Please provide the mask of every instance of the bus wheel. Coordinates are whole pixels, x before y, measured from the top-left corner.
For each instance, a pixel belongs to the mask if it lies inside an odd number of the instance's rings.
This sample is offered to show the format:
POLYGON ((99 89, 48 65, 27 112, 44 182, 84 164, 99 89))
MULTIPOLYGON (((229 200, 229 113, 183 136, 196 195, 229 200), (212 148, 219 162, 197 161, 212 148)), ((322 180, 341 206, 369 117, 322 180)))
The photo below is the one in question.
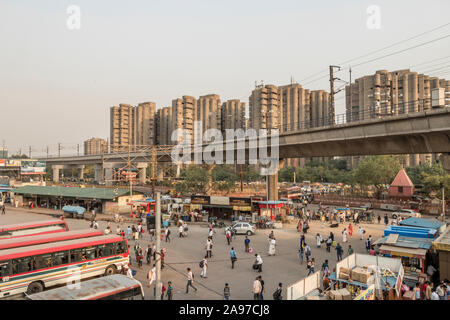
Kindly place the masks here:
POLYGON ((111 265, 107 267, 105 271, 105 275, 112 275, 116 273, 117 271, 117 270, 116 266, 112 265, 111 265))
POLYGON ((39 282, 34 282, 30 284, 27 289, 27 294, 31 295, 32 294, 42 292, 44 288, 43 284, 39 282))

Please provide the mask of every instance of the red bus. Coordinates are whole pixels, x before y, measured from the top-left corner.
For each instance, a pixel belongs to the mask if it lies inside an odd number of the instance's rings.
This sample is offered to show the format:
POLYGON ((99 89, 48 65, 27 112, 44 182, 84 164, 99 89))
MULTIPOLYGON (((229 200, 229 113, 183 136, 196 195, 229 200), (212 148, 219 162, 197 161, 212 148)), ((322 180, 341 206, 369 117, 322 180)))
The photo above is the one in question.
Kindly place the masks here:
POLYGON ((85 229, 81 230, 77 230, 64 232, 60 232, 48 234, 33 235, 24 237, 0 239, 0 250, 9 249, 19 247, 29 246, 47 243, 52 242, 64 241, 82 238, 94 237, 103 235, 102 231, 91 229, 85 229))
POLYGON ((48 243, 31 246, 0 250, 0 297, 10 296, 23 293, 32 294, 40 292, 48 288, 58 285, 76 286, 84 279, 102 275, 111 275, 117 273, 129 264, 129 255, 127 241, 118 235, 104 235, 95 237, 48 243))
POLYGON ((26 222, 17 224, 13 224, 0 226, 0 239, 20 237, 41 234, 47 234, 51 233, 68 231, 69 229, 65 221, 61 220, 45 220, 43 221, 38 221, 26 222))

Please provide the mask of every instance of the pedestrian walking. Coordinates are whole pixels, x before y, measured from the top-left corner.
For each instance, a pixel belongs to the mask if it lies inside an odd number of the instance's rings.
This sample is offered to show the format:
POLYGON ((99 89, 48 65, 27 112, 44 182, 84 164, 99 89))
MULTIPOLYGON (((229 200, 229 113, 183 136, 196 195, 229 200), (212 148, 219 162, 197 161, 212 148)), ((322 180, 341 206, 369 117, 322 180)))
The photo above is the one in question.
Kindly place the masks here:
POLYGON ((386 213, 384 216, 384 222, 386 226, 388 225, 389 221, 388 215, 386 213))
POLYGON ((316 242, 317 248, 320 248, 321 247, 322 239, 321 235, 318 233, 317 232, 316 238, 316 242))
POLYGON ((342 233, 342 239, 343 243, 347 242, 347 232, 345 227, 342 233))
POLYGON ((358 234, 360 238, 360 240, 363 240, 363 236, 365 232, 361 226, 359 226, 358 230, 358 234))
POLYGON ((379 216, 378 214, 377 221, 378 219, 378 224, 380 224, 381 218, 380 214, 379 216))
POLYGON ((206 247, 206 256, 208 257, 212 257, 212 250, 213 244, 210 238, 208 238, 206 244, 205 249, 206 247))
POLYGON ((275 248, 276 244, 276 240, 273 236, 273 238, 271 238, 269 245, 268 255, 271 256, 275 255, 275 248))
POLYGON ((329 276, 329 269, 328 260, 326 259, 323 264, 322 263, 321 269, 323 272, 323 274, 324 278, 329 276))
POLYGON ((226 231, 226 236, 227 244, 230 245, 231 237, 231 231, 229 230, 226 231))
POLYGON ((282 300, 282 283, 280 283, 279 282, 278 287, 274 293, 273 294, 273 299, 276 300, 282 300))
POLYGON ((326 241, 326 251, 329 252, 330 252, 331 246, 333 241, 331 237, 328 237, 326 241))
POLYGON ((303 246, 305 242, 305 236, 303 233, 300 238, 300 247, 304 247, 303 246))
POLYGON ((253 283, 252 291, 254 299, 255 300, 259 300, 261 289, 261 282, 259 281, 259 277, 256 277, 253 283))
POLYGON ((301 265, 303 262, 303 257, 304 251, 304 247, 300 247, 299 252, 299 258, 301 265))
POLYGON ((205 278, 207 278, 206 274, 207 272, 208 265, 207 256, 205 256, 205 258, 201 261, 199 265, 201 269, 201 272, 200 277, 205 278))
POLYGON ((167 298, 167 300, 172 300, 173 296, 173 289, 171 281, 168 281, 167 294, 166 292, 167 298))
POLYGON ((152 250, 151 245, 149 244, 145 251, 146 255, 146 261, 148 265, 151 264, 151 260, 152 250))
POLYGON ((245 252, 249 252, 249 248, 250 238, 249 240, 248 236, 245 236, 244 242, 245 248, 245 252))
POLYGON ((305 255, 306 261, 308 261, 311 255, 311 249, 309 245, 305 243, 305 255))
POLYGON ((184 229, 182 224, 181 224, 178 229, 179 236, 180 238, 183 237, 183 231, 184 229))
POLYGON ((348 254, 349 256, 353 254, 354 252, 354 251, 351 245, 349 245, 348 252, 348 254))
POLYGON ((165 242, 169 242, 170 244, 170 232, 171 232, 169 228, 167 227, 166 226, 165 233, 165 242))
POLYGON ((307 276, 308 276, 313 273, 314 273, 315 267, 315 259, 313 258, 309 261, 308 262, 307 266, 308 272, 307 276))
POLYGON ((234 251, 234 247, 232 247, 230 251, 230 255, 231 263, 232 264, 231 268, 234 269, 234 263, 235 263, 237 259, 235 249, 234 251))
POLYGON ((223 294, 224 296, 224 300, 230 300, 230 288, 228 283, 225 283, 224 292, 223 290, 224 294, 223 294))
POLYGON ((213 236, 214 232, 212 226, 209 230, 208 237, 209 235, 209 238, 213 239, 213 236))
POLYGON ((156 266, 157 265, 153 264, 153 268, 149 270, 149 272, 147 274, 147 278, 149 281, 149 285, 148 283, 147 287, 151 287, 151 286, 156 280, 156 266))
POLYGON ((141 268, 143 263, 143 260, 142 249, 139 249, 138 252, 137 256, 137 260, 139 268, 141 268))
POLYGON ((256 270, 258 270, 258 272, 262 272, 262 269, 263 261, 260 255, 259 254, 255 254, 256 260, 255 260, 253 268, 256 270))
POLYGON ((367 240, 366 238, 365 245, 366 251, 369 252, 371 248, 371 242, 369 237, 367 240))
POLYGON ((6 213, 6 209, 4 203, 2 206, 2 215, 5 215, 6 213))
POLYGON ((263 279, 262 280, 262 276, 258 276, 258 280, 259 280, 261 284, 261 288, 259 296, 259 300, 264 300, 265 287, 265 283, 263 279))
POLYGON ((353 232, 353 226, 350 222, 348 228, 348 234, 350 237, 351 238, 352 238, 353 232))
POLYGON ((195 292, 197 292, 197 288, 193 285, 194 281, 194 276, 190 268, 187 268, 187 277, 186 294, 190 293, 189 292, 189 287, 191 287, 195 289, 195 292))
POLYGON ((342 256, 343 250, 340 244, 338 242, 337 245, 335 249, 336 249, 337 255, 337 261, 338 261, 342 260, 342 256))

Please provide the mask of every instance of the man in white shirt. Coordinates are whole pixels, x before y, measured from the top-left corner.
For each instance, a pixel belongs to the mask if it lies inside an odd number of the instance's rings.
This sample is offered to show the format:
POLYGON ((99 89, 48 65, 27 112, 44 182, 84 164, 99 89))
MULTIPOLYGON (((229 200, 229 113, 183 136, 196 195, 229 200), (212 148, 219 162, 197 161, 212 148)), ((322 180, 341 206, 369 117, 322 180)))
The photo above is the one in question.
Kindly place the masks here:
POLYGON ((262 288, 261 283, 257 277, 253 283, 253 287, 252 291, 254 296, 254 300, 259 300, 260 295, 261 291, 262 288))
POLYGON ((201 275, 199 275, 203 278, 207 278, 206 274, 208 266, 208 264, 207 257, 205 257, 202 261, 202 268, 201 275))
POLYGON ((263 261, 260 255, 259 254, 255 254, 256 258, 255 264, 258 266, 258 272, 262 272, 262 267, 263 261))
POLYGON ((212 248, 213 244, 210 238, 208 238, 206 244, 206 257, 210 257, 211 259, 212 255, 212 248))
POLYGON ((342 240, 344 243, 347 242, 347 232, 345 227, 342 233, 342 239, 344 240, 342 240))
POLYGON ((209 235, 208 233, 209 238, 211 238, 212 240, 213 236, 213 230, 212 227, 209 231, 209 235))
POLYGON ((127 277, 134 279, 133 278, 135 277, 133 277, 131 268, 127 268, 127 277))
POLYGON ((358 233, 361 241, 362 240, 363 240, 364 231, 360 225, 358 231, 358 233))
POLYGON ((193 286, 194 278, 193 274, 190 268, 187 268, 187 277, 186 294, 190 293, 189 292, 189 286, 190 286, 195 289, 196 293, 198 289, 193 286))
POLYGON ((436 290, 433 290, 431 296, 430 300, 440 300, 439 296, 436 292, 436 290))

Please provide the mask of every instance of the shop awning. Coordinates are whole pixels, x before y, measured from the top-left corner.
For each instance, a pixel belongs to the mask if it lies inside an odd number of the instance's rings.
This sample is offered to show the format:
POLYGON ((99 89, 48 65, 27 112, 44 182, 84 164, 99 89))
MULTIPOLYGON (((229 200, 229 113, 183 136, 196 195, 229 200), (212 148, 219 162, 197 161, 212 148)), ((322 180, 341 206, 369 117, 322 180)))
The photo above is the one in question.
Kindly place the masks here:
POLYGON ((406 257, 412 257, 421 259, 425 259, 425 257, 427 250, 419 248, 408 248, 392 246, 383 244, 379 249, 381 253, 389 254, 393 256, 406 257))

